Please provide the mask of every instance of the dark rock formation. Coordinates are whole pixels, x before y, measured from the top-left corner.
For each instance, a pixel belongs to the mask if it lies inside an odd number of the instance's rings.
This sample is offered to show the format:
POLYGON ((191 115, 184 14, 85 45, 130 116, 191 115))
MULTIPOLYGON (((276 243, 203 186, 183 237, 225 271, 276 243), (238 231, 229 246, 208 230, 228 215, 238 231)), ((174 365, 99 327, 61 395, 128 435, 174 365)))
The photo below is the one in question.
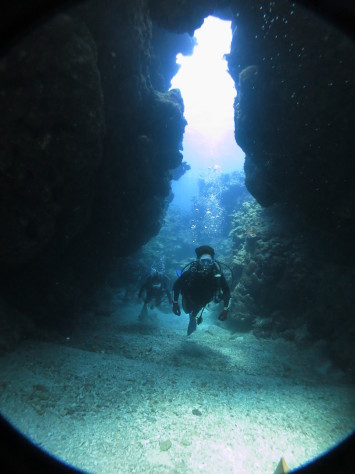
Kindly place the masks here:
POLYGON ((235 27, 231 52, 228 59, 230 73, 238 86, 238 94, 235 106, 236 141, 246 153, 246 183, 249 190, 263 206, 277 202, 286 203, 290 209, 298 208, 313 221, 323 226, 338 225, 349 226, 348 219, 354 220, 354 188, 349 178, 354 172, 354 164, 349 154, 353 147, 354 114, 350 106, 355 96, 352 85, 354 66, 354 45, 349 38, 311 13, 298 6, 281 0, 273 2, 260 0, 252 2, 231 1, 227 2, 204 1, 191 3, 187 2, 176 2, 172 5, 158 0, 151 0, 150 4, 153 17, 160 24, 175 31, 192 31, 201 25, 204 17, 215 12, 233 20, 235 27))
POLYGON ((152 38, 151 47, 152 51, 151 56, 151 67, 150 76, 153 87, 160 91, 165 91, 170 89, 171 85, 171 78, 176 75, 180 67, 176 62, 176 56, 179 52, 185 56, 192 54, 195 43, 193 37, 186 33, 182 34, 172 32, 159 27, 154 22, 152 25, 152 38))
POLYGON ((323 345, 325 350, 348 374, 350 378, 355 379, 355 355, 353 345, 355 330, 355 323, 352 317, 355 300, 353 289, 355 274, 353 267, 339 260, 339 248, 335 245, 329 246, 326 241, 333 238, 330 234, 316 232, 287 215, 284 208, 280 206, 264 209, 254 201, 246 201, 240 210, 234 213, 231 236, 234 242, 234 271, 241 275, 232 297, 232 317, 238 328, 244 330, 252 330, 257 337, 282 337, 292 340, 302 348, 315 341, 323 345))
POLYGON ((97 65, 97 52, 95 42, 85 25, 77 23, 67 16, 60 16, 37 31, 22 45, 14 49, 0 64, 1 111, 0 122, 1 136, 0 215, 0 259, 2 268, 16 266, 32 259, 49 246, 63 247, 87 225, 90 219, 95 187, 95 176, 102 158, 102 141, 104 129, 103 98, 99 71, 97 65))
POLYGON ((236 139, 247 155, 245 164, 246 184, 250 191, 262 205, 269 205, 275 202, 286 203, 290 210, 297 208, 314 223, 326 229, 336 225, 348 227, 349 221, 355 219, 354 188, 349 178, 355 171, 354 163, 350 156, 354 143, 353 133, 355 118, 351 105, 354 99, 354 90, 351 84, 354 76, 354 44, 337 30, 309 13, 286 2, 260 2, 244 6, 236 20, 237 25, 229 58, 229 69, 238 86, 238 94, 235 106, 235 121, 236 139))
POLYGON ((181 0, 169 2, 162 0, 148 0, 151 15, 158 25, 170 31, 173 31, 177 33, 186 33, 186 32, 192 36, 195 30, 201 26, 205 18, 214 11, 214 7, 219 3, 218 1, 204 0, 194 2, 190 2, 187 0, 181 0))
POLYGON ((0 121, 2 154, 0 168, 1 218, 0 257, 5 292, 9 292, 26 307, 38 300, 44 311, 47 303, 56 306, 78 299, 81 289, 91 282, 94 286, 105 274, 118 256, 127 254, 147 241, 159 231, 170 191, 170 170, 178 167, 182 160, 181 148, 184 129, 183 104, 179 91, 157 92, 150 84, 150 64, 151 23, 144 2, 97 2, 93 1, 58 16, 29 35, 2 60, 0 81, 2 113, 0 121))

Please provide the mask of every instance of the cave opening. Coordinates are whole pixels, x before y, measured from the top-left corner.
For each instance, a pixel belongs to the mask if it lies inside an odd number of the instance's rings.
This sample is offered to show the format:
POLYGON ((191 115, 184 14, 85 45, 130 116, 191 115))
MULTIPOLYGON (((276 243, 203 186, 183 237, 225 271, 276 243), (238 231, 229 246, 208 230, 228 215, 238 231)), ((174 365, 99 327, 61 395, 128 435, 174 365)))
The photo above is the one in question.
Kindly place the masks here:
POLYGON ((209 179, 214 175, 219 175, 224 173, 241 172, 244 160, 244 153, 236 143, 234 136, 234 112, 233 105, 236 94, 234 81, 228 73, 228 67, 225 57, 230 51, 232 36, 231 21, 222 20, 213 16, 209 16, 194 34, 195 45, 192 55, 185 56, 179 52, 177 56, 178 71, 171 81, 171 88, 176 88, 180 90, 184 101, 184 114, 187 121, 184 136, 184 159, 191 168, 178 180, 172 182, 172 188, 174 195, 173 205, 188 209, 191 205, 192 198, 198 194, 199 180, 209 179))

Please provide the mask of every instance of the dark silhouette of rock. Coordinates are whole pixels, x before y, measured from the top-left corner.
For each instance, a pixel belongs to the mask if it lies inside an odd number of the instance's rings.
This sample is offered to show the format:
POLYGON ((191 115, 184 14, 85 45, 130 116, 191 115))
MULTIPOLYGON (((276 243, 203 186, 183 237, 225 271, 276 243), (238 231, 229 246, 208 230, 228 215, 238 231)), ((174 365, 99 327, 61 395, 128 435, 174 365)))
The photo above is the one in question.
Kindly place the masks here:
POLYGON ((277 202, 286 204, 290 210, 298 209, 315 224, 323 228, 346 226, 355 217, 354 198, 354 189, 349 178, 355 170, 349 154, 354 145, 353 133, 355 118, 351 105, 355 93, 351 85, 354 72, 354 43, 345 35, 304 9, 285 2, 275 2, 271 5, 258 1, 259 8, 249 3, 242 7, 236 20, 236 28, 229 57, 229 69, 237 84, 238 92, 235 108, 235 132, 237 141, 247 155, 245 164, 246 184, 249 190, 261 204, 267 206, 277 202))
POLYGON ((195 43, 193 37, 186 33, 174 33, 158 26, 153 21, 152 26, 152 38, 151 47, 152 51, 151 56, 151 67, 150 76, 153 87, 160 91, 165 91, 170 89, 171 85, 171 80, 178 72, 180 67, 176 62, 176 56, 179 52, 185 56, 192 54, 195 43))
POLYGON ((156 91, 151 84, 151 23, 148 11, 142 2, 107 2, 104 7, 101 2, 93 1, 78 6, 40 26, 7 54, 0 63, 1 75, 0 79, 2 110, 0 122, 2 147, 0 185, 1 201, 0 261, 4 292, 11 295, 25 307, 39 303, 45 312, 46 305, 66 306, 103 280, 119 256, 126 255, 138 248, 159 231, 170 194, 170 171, 182 163, 182 139, 186 122, 183 116, 183 102, 179 91, 156 91))
POLYGON ((1 112, 0 121, 1 136, 0 215, 0 259, 2 267, 15 267, 36 257, 48 247, 64 248, 89 223, 95 191, 95 177, 102 159, 103 148, 102 143, 104 129, 103 98, 99 71, 97 65, 97 49, 91 34, 85 26, 74 21, 68 16, 61 15, 29 36, 27 40, 9 53, 1 62, 0 89, 1 112))

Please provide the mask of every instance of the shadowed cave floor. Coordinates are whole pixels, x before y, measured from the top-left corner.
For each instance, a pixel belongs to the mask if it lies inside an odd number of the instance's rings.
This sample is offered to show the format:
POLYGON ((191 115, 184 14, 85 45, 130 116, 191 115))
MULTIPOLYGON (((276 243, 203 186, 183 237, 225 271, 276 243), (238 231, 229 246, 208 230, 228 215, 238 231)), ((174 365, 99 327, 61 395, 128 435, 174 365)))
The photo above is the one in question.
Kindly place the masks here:
POLYGON ((81 328, 69 334, 48 336, 45 340, 26 340, 16 352, 2 354, 0 361, 0 411, 37 444, 58 457, 82 469, 97 473, 197 473, 272 473, 282 455, 291 469, 296 467, 331 447, 355 428, 355 386, 347 384, 345 375, 338 371, 315 348, 300 350, 293 343, 282 340, 261 340, 248 333, 233 332, 222 323, 217 323, 218 308, 206 309, 203 323, 191 337, 186 337, 187 315, 178 318, 171 313, 153 309, 144 323, 137 320, 141 305, 119 306, 115 314, 97 319, 88 315, 81 328))

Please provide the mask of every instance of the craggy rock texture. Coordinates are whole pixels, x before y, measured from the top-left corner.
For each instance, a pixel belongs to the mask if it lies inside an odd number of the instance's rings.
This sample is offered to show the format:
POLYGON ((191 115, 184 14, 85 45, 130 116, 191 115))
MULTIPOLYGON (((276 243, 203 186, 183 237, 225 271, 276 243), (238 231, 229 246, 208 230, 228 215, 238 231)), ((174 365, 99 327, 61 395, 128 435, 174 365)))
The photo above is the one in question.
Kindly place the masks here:
POLYGON ((214 8, 217 4, 228 3, 208 0, 203 0, 192 2, 188 0, 180 0, 168 2, 163 0, 149 0, 149 7, 152 18, 163 28, 179 33, 188 33, 192 36, 195 30, 201 26, 205 18, 214 11, 214 8))
POLYGON ((336 224, 348 226, 348 220, 355 218, 354 189, 350 177, 354 172, 354 164, 350 154, 354 146, 353 130, 355 125, 355 118, 352 109, 354 98, 353 78, 355 66, 355 45, 349 38, 302 7, 283 0, 271 1, 257 0, 252 2, 203 0, 198 2, 177 1, 171 4, 157 0, 150 0, 152 17, 167 29, 192 32, 202 24, 204 17, 213 13, 233 21, 234 29, 231 53, 228 58, 229 70, 237 86, 238 94, 235 106, 236 141, 247 154, 245 166, 246 184, 249 190, 262 205, 270 205, 275 202, 285 202, 291 209, 299 209, 312 220, 325 227, 336 224))
POLYGON ((29 35, 24 42, 15 47, 0 63, 1 116, 0 207, 0 258, 5 291, 11 293, 26 306, 36 303, 36 293, 43 309, 48 304, 60 305, 63 301, 76 300, 86 283, 102 278, 118 256, 127 254, 147 241, 159 231, 170 193, 170 171, 179 166, 182 160, 182 138, 186 122, 183 116, 183 104, 179 91, 157 91, 151 86, 150 75, 152 68, 150 60, 151 23, 144 1, 131 2, 90 2, 56 17, 29 35))
POLYGON ((186 33, 182 34, 172 32, 160 27, 153 23, 152 26, 152 39, 151 46, 152 50, 151 59, 151 65, 150 76, 153 87, 160 91, 165 91, 170 89, 171 85, 171 78, 176 75, 180 67, 176 62, 176 56, 179 52, 185 56, 192 54, 195 43, 193 37, 186 33))
POLYGON ((339 260, 339 250, 335 245, 326 255, 323 250, 328 247, 325 241, 332 237, 325 233, 318 233, 287 215, 282 205, 264 209, 253 200, 246 200, 240 209, 233 214, 231 235, 234 245, 233 271, 241 276, 233 292, 231 312, 234 322, 240 330, 247 331, 252 330, 257 337, 283 337, 296 342, 302 349, 314 340, 346 371, 351 379, 355 380, 355 355, 353 347, 355 332, 355 324, 352 317, 355 300, 353 289, 355 274, 353 267, 339 260))
POLYGON ((355 170, 351 154, 354 144, 353 132, 355 124, 355 117, 351 105, 354 99, 353 87, 355 46, 348 38, 309 13, 287 2, 256 2, 253 7, 246 7, 240 13, 229 59, 229 69, 237 84, 239 92, 235 106, 235 119, 236 139, 247 155, 245 166, 247 187, 262 205, 269 205, 275 202, 286 203, 290 210, 298 209, 313 222, 326 229, 335 225, 347 227, 355 218, 354 189, 350 177, 355 170))
POLYGON ((26 43, 16 48, 0 62, 0 100, 1 106, 0 127, 1 131, 0 192, 0 259, 2 267, 19 265, 38 255, 47 245, 64 246, 89 223, 94 194, 94 181, 102 156, 102 140, 104 129, 103 98, 99 71, 97 65, 97 50, 91 34, 85 26, 74 21, 70 17, 61 15, 30 36, 26 43))
POLYGON ((355 165, 353 160, 355 115, 352 106, 354 99, 354 44, 346 37, 308 12, 288 2, 249 2, 238 10, 229 63, 230 72, 237 84, 238 94, 235 106, 235 135, 238 143, 246 153, 245 170, 247 188, 262 206, 276 205, 275 209, 261 211, 258 217, 249 210, 250 225, 243 226, 243 216, 236 217, 244 233, 244 243, 237 249, 236 260, 243 260, 243 273, 234 295, 234 317, 259 335, 276 337, 281 334, 300 343, 311 340, 326 341, 327 349, 336 361, 355 378, 355 355, 353 347, 355 324, 352 315, 355 302, 353 294, 354 270, 355 205, 353 180, 355 165))

